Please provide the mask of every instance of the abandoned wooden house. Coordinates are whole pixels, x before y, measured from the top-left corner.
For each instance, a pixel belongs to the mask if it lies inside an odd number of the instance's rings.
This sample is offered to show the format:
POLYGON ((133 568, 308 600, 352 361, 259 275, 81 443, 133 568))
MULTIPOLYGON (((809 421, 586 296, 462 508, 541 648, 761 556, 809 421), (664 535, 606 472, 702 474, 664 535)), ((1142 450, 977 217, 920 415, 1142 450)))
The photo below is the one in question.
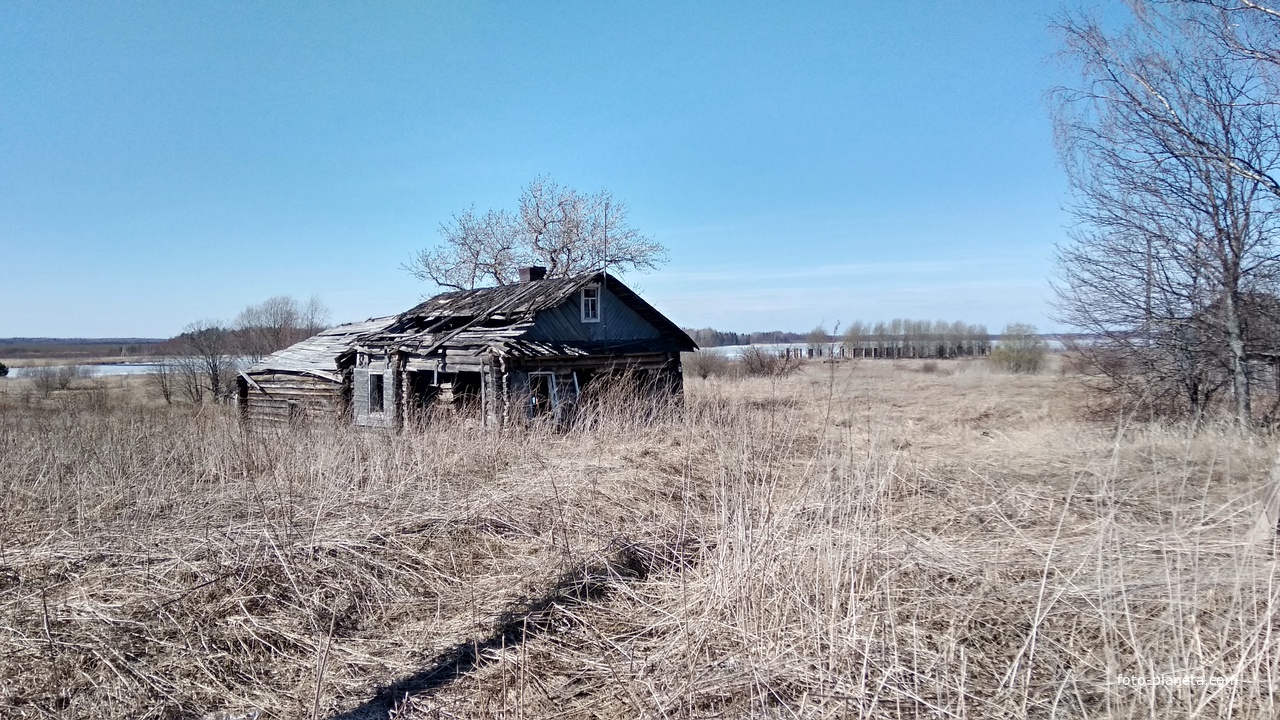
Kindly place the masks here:
POLYGON ((681 393, 683 389, 680 353, 697 349, 687 334, 614 277, 600 271, 567 278, 546 278, 543 267, 522 268, 519 284, 442 293, 399 315, 335 327, 267 357, 238 376, 238 400, 242 416, 251 421, 287 421, 306 417, 333 418, 367 427, 400 427, 408 418, 429 417, 435 412, 467 413, 490 426, 526 418, 541 417, 566 421, 586 388, 597 378, 627 373, 649 392, 681 393))

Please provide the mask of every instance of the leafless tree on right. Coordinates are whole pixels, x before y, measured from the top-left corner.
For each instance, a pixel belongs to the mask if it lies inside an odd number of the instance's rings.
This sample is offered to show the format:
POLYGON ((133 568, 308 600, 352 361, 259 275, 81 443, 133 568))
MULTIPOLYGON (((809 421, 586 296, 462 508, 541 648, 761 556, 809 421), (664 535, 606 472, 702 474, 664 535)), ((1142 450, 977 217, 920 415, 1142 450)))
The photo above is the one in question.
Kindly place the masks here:
POLYGON ((1221 386, 1230 389, 1235 419, 1247 425, 1253 417, 1244 307, 1251 296, 1274 293, 1280 279, 1280 198, 1266 177, 1280 165, 1280 134, 1268 84, 1255 65, 1226 54, 1205 27, 1179 14, 1153 13, 1139 14, 1127 29, 1112 34, 1095 19, 1073 14, 1058 24, 1069 57, 1083 72, 1079 86, 1057 90, 1056 133, 1075 194, 1072 210, 1078 222, 1070 241, 1059 248, 1060 281, 1057 287, 1061 319, 1104 340, 1090 347, 1095 366, 1118 384, 1130 383, 1148 389, 1161 384, 1180 393, 1188 410, 1201 412, 1221 386))

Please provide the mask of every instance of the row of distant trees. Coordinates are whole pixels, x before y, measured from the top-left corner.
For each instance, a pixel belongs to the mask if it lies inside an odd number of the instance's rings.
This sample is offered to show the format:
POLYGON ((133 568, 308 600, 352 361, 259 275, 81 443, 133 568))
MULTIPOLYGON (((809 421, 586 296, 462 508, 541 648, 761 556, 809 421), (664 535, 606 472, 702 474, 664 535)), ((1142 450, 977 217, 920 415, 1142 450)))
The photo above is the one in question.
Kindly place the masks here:
POLYGON ((182 333, 161 346, 159 361, 155 372, 147 376, 154 390, 169 404, 176 398, 183 398, 197 404, 223 396, 230 392, 236 374, 244 364, 255 362, 270 354, 307 338, 326 327, 329 319, 329 311, 317 296, 302 303, 289 296, 278 296, 245 308, 233 321, 200 320, 188 324, 182 333))
POLYGON ((781 331, 742 333, 721 331, 710 328, 685 330, 699 346, 706 348, 736 345, 784 344, 803 344, 817 351, 834 342, 843 342, 847 357, 946 358, 987 354, 991 347, 991 337, 985 325, 956 322, 903 319, 895 319, 887 322, 852 322, 839 334, 834 334, 821 325, 806 333, 785 332, 781 331))
MULTIPOLYGON (((835 346, 839 342, 846 358, 929 358, 924 367, 937 366, 933 359, 984 355, 990 367, 1009 373, 1037 373, 1043 368, 1049 348, 1033 325, 1018 323, 1006 325, 994 347, 984 326, 959 323, 900 320, 887 323, 854 323, 839 337, 818 326, 803 337, 809 351, 806 357, 840 356, 835 346)), ((786 376, 799 369, 806 359, 805 353, 780 352, 775 348, 756 345, 747 347, 735 360, 714 349, 704 348, 684 356, 685 372, 702 379, 715 375, 743 377, 750 376, 786 376)))
MULTIPOLYGON (((851 322, 841 337, 847 356, 858 357, 921 358, 949 358, 967 356, 985 355, 990 351, 991 337, 985 325, 956 322, 902 319, 895 319, 888 322, 867 323, 860 321, 851 322)), ((820 327, 810 334, 820 335, 826 332, 820 327)))
POLYGON ((804 341, 807 335, 803 333, 778 331, 770 331, 743 333, 716 330, 710 327, 698 329, 684 328, 685 332, 701 347, 707 348, 759 344, 799 343, 804 341))

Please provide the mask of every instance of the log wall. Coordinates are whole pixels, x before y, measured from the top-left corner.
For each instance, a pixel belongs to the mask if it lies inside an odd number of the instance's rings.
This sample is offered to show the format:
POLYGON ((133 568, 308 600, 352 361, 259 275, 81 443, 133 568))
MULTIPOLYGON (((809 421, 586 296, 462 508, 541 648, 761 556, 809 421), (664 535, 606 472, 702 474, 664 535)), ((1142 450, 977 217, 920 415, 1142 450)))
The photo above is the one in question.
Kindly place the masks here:
POLYGON ((252 383, 245 383, 241 398, 241 411, 246 420, 253 422, 285 422, 307 419, 335 422, 343 416, 346 410, 341 384, 312 376, 287 373, 264 373, 251 376, 257 387, 252 383))

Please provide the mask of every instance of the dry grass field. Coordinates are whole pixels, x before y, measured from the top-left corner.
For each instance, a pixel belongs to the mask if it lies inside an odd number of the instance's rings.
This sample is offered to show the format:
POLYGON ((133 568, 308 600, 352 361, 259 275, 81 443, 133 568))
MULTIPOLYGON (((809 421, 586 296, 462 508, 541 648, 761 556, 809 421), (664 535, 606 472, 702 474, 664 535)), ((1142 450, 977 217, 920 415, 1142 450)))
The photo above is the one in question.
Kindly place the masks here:
POLYGON ((367 718, 536 717, 1271 718, 1280 713, 1279 577, 1270 545, 1254 528, 1273 456, 1273 438, 1220 426, 1104 425, 1080 420, 1075 377, 992 375, 980 361, 921 364, 868 361, 837 366, 814 364, 788 379, 690 379, 684 407, 602 407, 590 427, 559 433, 534 427, 492 434, 460 421, 391 435, 322 427, 244 432, 225 408, 167 407, 145 399, 135 379, 32 398, 18 381, 0 381, 0 716, 8 718, 367 718))

